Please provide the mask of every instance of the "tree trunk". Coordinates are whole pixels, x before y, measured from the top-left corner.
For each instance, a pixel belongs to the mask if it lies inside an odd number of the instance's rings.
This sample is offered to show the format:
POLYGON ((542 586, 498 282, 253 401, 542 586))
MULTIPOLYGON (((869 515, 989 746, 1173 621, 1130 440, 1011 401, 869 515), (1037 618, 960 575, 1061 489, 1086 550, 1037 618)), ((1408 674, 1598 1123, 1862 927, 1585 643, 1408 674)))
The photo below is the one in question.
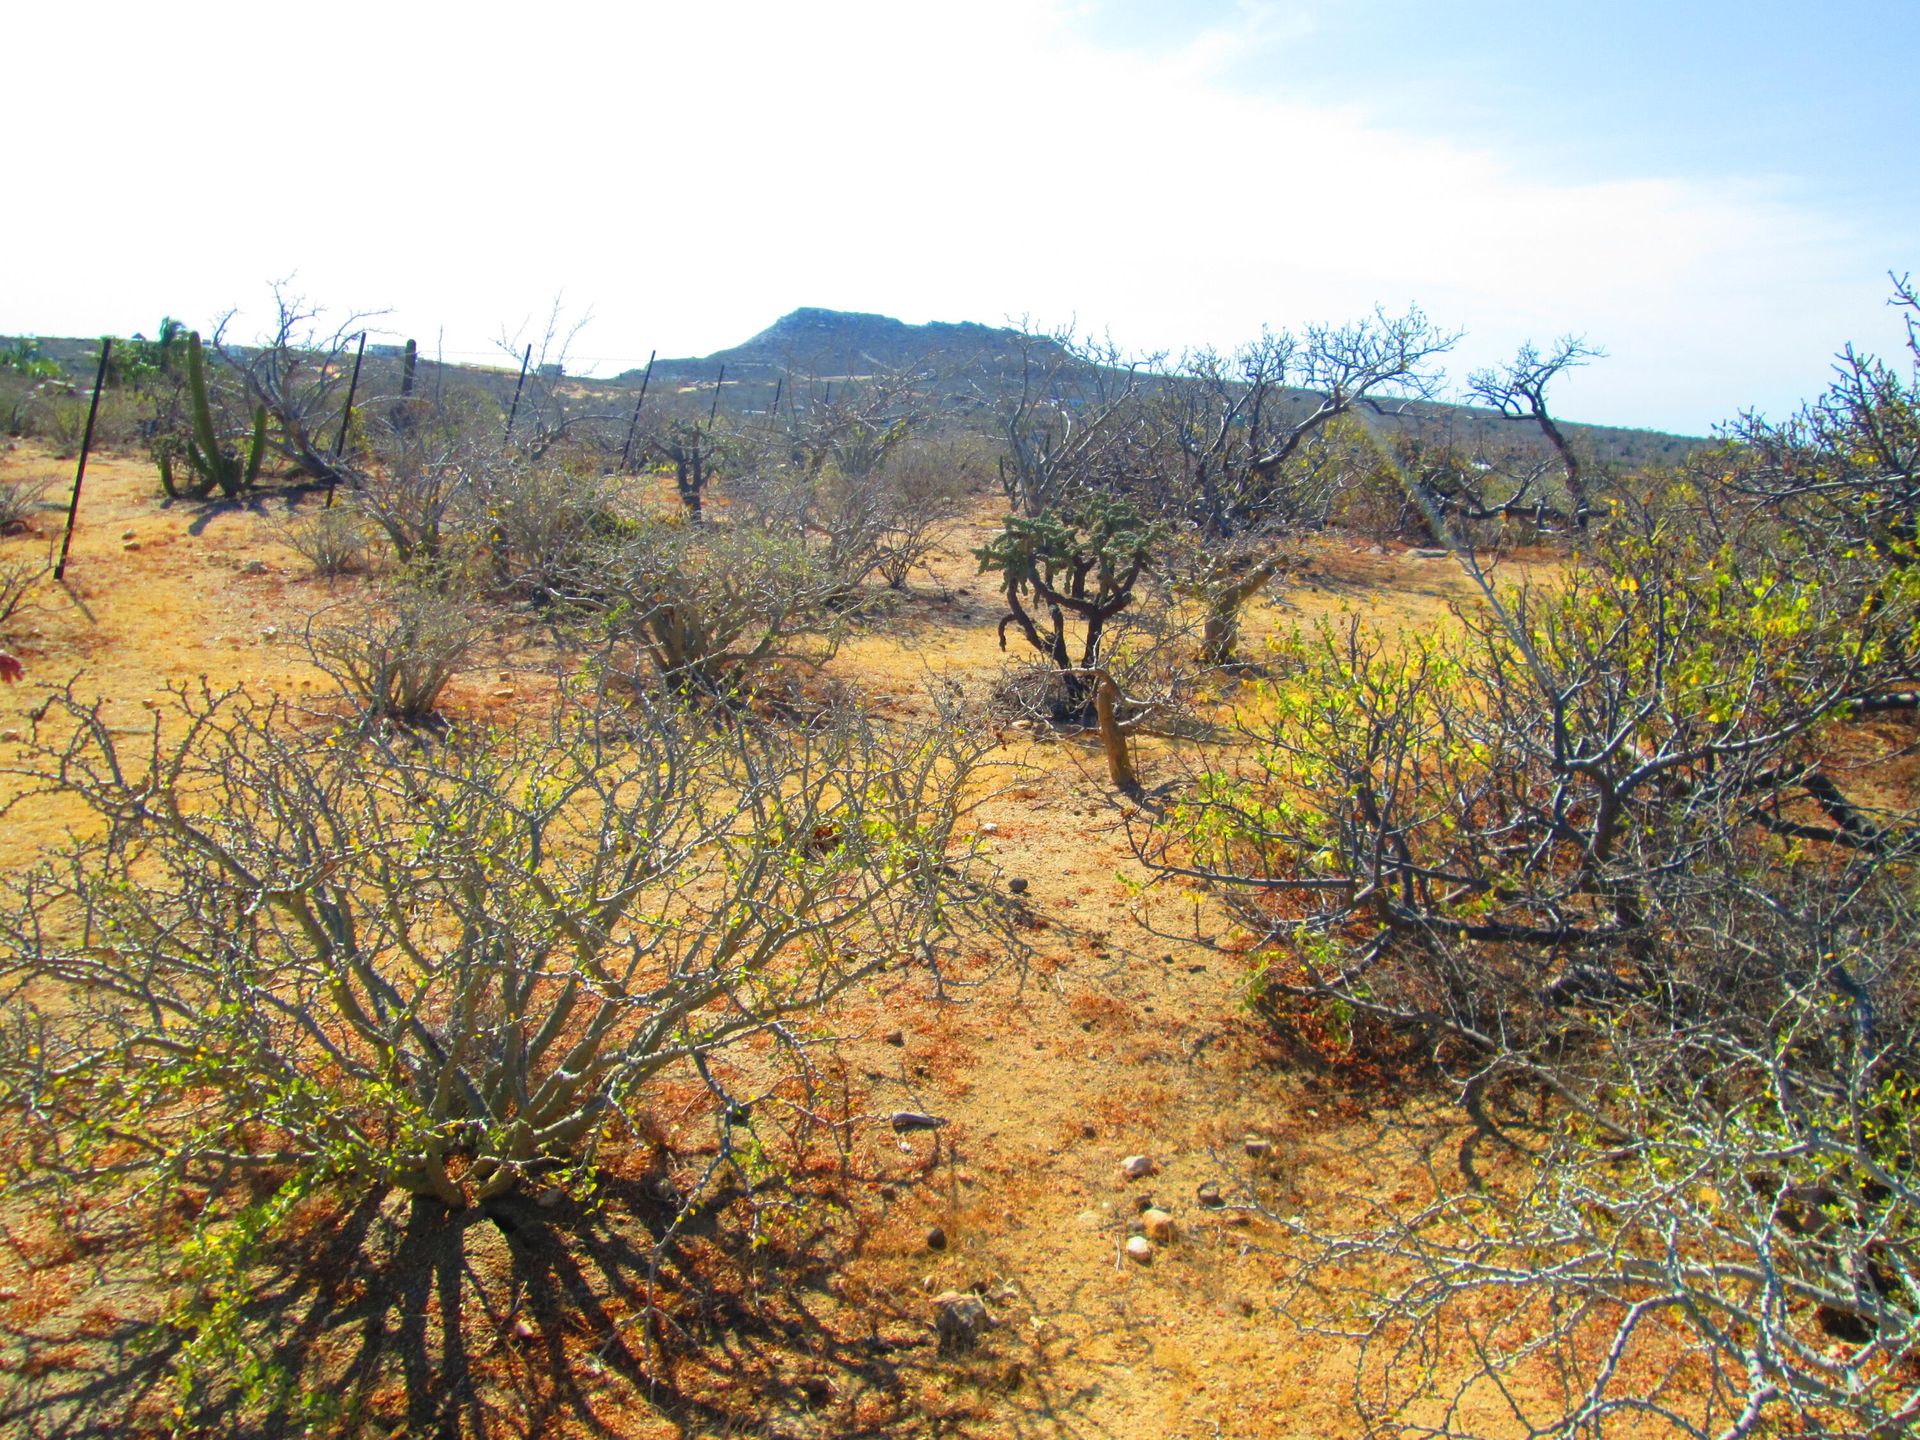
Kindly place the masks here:
POLYGON ((1238 600, 1217 595, 1210 598, 1203 628, 1201 657, 1204 664, 1217 666, 1229 664, 1233 660, 1239 637, 1238 600))
POLYGON ((1110 780, 1116 788, 1131 795, 1141 789, 1132 761, 1128 738, 1116 717, 1117 685, 1104 669, 1097 673, 1094 684, 1094 702, 1099 731, 1106 757, 1110 780))

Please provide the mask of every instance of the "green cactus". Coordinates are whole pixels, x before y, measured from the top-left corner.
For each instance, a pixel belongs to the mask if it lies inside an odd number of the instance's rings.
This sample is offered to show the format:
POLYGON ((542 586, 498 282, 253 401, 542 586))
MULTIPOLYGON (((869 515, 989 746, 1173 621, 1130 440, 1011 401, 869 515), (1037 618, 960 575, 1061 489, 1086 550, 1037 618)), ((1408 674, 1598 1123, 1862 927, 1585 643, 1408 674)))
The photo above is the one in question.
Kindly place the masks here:
POLYGON ((217 490, 226 498, 234 499, 255 487, 265 454, 267 417, 264 404, 255 408, 249 449, 244 463, 236 450, 224 444, 215 427, 206 384, 202 342, 196 331, 188 335, 188 378, 191 401, 192 431, 183 444, 163 444, 155 449, 162 485, 168 496, 202 499, 217 490), (177 486, 172 462, 175 456, 183 453, 194 475, 192 482, 177 486))

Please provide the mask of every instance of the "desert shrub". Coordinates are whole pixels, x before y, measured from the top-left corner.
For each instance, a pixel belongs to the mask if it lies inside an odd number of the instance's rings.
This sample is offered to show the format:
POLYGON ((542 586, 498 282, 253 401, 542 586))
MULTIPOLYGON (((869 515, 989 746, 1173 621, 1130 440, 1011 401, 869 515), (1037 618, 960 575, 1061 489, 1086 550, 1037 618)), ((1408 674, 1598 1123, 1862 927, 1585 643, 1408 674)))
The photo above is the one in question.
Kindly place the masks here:
POLYGON ((1389 637, 1354 619, 1293 638, 1249 707, 1247 763, 1203 774, 1171 812, 1158 862, 1218 879, 1266 956, 1258 991, 1278 1024, 1302 1002, 1418 1045, 1437 1079, 1455 1085, 1473 1139, 1432 1203, 1343 1234, 1304 1224, 1292 1311, 1307 1324, 1365 1335, 1358 1401, 1374 1423, 1409 1424, 1442 1379, 1435 1364, 1498 1293, 1497 1313, 1472 1336, 1477 1360, 1451 1397, 1459 1415, 1537 1364, 1553 1376, 1523 1417, 1545 1434, 1748 1434, 1783 1417, 1870 1434, 1914 1402, 1896 1359, 1920 1341, 1920 1242, 1909 1163, 1920 1062, 1909 1037, 1920 1011, 1910 938, 1920 821, 1861 776, 1895 749, 1858 718, 1908 712, 1920 588, 1905 564, 1787 550, 1717 524, 1719 501, 1690 520, 1617 514, 1550 590, 1492 591, 1439 632, 1389 637), (1647 1393, 1620 1378, 1643 1361, 1668 1372, 1690 1354, 1689 1380, 1647 1393), (1497 1183, 1475 1168, 1475 1147, 1503 1156, 1497 1183))
POLYGON ((24 558, 0 559, 0 624, 4 624, 20 611, 51 568, 49 561, 24 558))
POLYGON ((484 631, 486 621, 473 604, 435 582, 435 576, 416 574, 379 594, 320 611, 307 625, 306 644, 315 665, 330 675, 367 718, 415 725, 431 719, 445 687, 461 670, 484 631))
POLYGON ((654 677, 673 688, 714 697, 739 698, 753 690, 765 672, 785 662, 816 668, 832 655, 850 622, 841 577, 828 571, 798 538, 755 528, 658 522, 636 526, 602 548, 570 588, 569 603, 597 612, 609 638, 634 650, 654 677))
POLYGON ((88 807, 101 823, 57 857, 6 880, 0 973, 11 997, 0 1045, 0 1103, 9 1186, 70 1194, 77 1188, 161 1206, 174 1185, 220 1186, 259 1171, 358 1188, 394 1186, 459 1207, 580 1170, 660 1080, 751 1039, 782 1053, 810 1042, 804 1017, 845 988, 902 962, 947 922, 967 861, 951 851, 962 791, 979 750, 952 721, 892 732, 840 711, 798 730, 712 724, 666 698, 578 694, 510 734, 474 732, 427 744, 395 731, 358 737, 310 726, 278 704, 199 690, 179 695, 179 724, 128 745, 95 706, 57 697, 37 722, 20 775, 32 795, 58 794, 88 807))
POLYGON ((44 501, 51 484, 47 479, 28 479, 0 483, 0 534, 14 534, 29 528, 32 517, 44 501))
POLYGON ((281 539, 312 566, 316 574, 331 578, 355 572, 366 566, 371 539, 364 518, 349 506, 318 506, 293 514, 280 528, 281 539))
POLYGON ((476 467, 472 473, 472 522, 478 529, 473 542, 484 554, 492 588, 500 594, 544 602, 563 595, 610 529, 616 529, 622 507, 613 482, 596 471, 568 469, 550 461, 530 462, 505 454, 497 462, 476 467))

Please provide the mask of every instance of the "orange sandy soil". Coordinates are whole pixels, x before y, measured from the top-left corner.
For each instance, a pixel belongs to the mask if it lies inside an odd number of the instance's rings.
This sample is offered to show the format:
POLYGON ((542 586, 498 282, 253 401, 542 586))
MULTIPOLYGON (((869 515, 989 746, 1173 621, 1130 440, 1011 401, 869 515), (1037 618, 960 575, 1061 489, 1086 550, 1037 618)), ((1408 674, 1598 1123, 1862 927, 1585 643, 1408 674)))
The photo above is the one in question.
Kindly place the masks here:
MULTIPOLYGON (((1365 1203, 1423 1194, 1420 1152, 1445 1143, 1446 1129, 1287 1060, 1241 1007, 1245 965, 1192 938, 1227 939, 1228 921, 1195 891, 1142 884, 1094 747, 1009 729, 979 819, 1004 880, 1025 878, 1026 964, 962 959, 986 979, 943 1002, 916 976, 836 1013, 841 1091, 854 1114, 925 1109, 950 1120, 941 1133, 898 1138, 877 1121, 859 1127, 844 1173, 825 1165, 796 1192, 820 1203, 775 1219, 764 1261, 727 1258, 720 1226, 698 1280, 659 1278, 660 1319, 647 1319, 648 1273, 632 1243, 645 1208, 643 1146, 613 1155, 608 1203, 593 1217, 562 1200, 546 1238, 385 1198, 314 1205, 302 1256, 282 1254, 258 1290, 290 1295, 271 1337, 352 1405, 331 1427, 364 1434, 873 1435, 1168 1437, 1356 1435, 1347 1347, 1302 1333, 1274 1310, 1280 1268, 1265 1221, 1197 1204, 1203 1180, 1278 1212, 1360 1223, 1365 1203), (998 1323, 972 1355, 940 1355, 930 1325, 932 1293, 978 1286, 998 1323), (1119 1252, 1142 1193, 1174 1213, 1180 1236, 1141 1266, 1119 1252), (1128 1184, 1117 1168, 1129 1153, 1151 1154, 1158 1173, 1128 1184), (1273 1155, 1255 1163, 1240 1144, 1247 1131, 1273 1139, 1273 1155)), ((4 636, 30 677, 0 694, 0 764, 15 762, 27 711, 69 678, 124 732, 147 730, 169 684, 197 676, 295 696, 321 684, 290 637, 353 580, 331 589, 275 536, 289 499, 269 494, 255 510, 165 503, 144 460, 95 457, 65 587, 48 584, 4 636)), ((163 1371, 131 1345, 162 1310, 168 1249, 76 1242, 7 1201, 0 1222, 0 1425, 24 1434, 141 1431, 160 1425, 171 1402, 163 1371)), ((874 705, 908 706, 928 669, 983 691, 1000 672, 996 594, 966 554, 993 526, 986 505, 889 620, 843 647, 831 671, 874 705)), ((1430 623, 1467 585, 1452 564, 1328 541, 1286 590, 1286 606, 1307 618, 1355 604, 1400 622, 1430 623)), ((449 696, 453 714, 503 717, 542 685, 540 645, 509 639, 449 696)), ((45 475, 56 481, 33 533, 0 542, 0 557, 57 544, 71 464, 19 447, 0 455, 0 481, 45 475)), ((45 801, 14 810, 0 838, 0 861, 21 867, 73 818, 45 801)), ((659 1110, 670 1140, 699 1098, 668 1096, 659 1110)), ((1164 751, 1146 746, 1141 767, 1149 787, 1172 777, 1164 751)))

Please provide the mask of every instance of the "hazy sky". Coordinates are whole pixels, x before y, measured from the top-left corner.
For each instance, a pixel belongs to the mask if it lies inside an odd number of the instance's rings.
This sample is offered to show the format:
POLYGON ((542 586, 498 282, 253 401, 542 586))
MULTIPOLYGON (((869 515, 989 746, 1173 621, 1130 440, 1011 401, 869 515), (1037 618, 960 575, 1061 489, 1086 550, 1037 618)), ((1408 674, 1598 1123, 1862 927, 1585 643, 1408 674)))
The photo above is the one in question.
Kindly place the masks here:
POLYGON ((1559 394, 1571 418, 1700 431, 1750 405, 1778 415, 1823 386, 1832 352, 1849 339, 1887 354, 1899 343, 1885 272, 1920 269, 1920 108, 1908 73, 1920 46, 1920 4, 1706 0, 1341 0, 859 2, 632 0, 624 4, 152 4, 24 7, 9 18, 7 223, 0 231, 0 333, 151 332, 163 312, 202 326, 234 306, 245 334, 277 277, 334 310, 388 310, 379 326, 455 358, 502 358, 492 340, 546 313, 555 295, 594 319, 573 344, 574 367, 605 371, 734 345, 800 304, 879 312, 910 320, 1074 322, 1142 350, 1234 344, 1260 331, 1417 304, 1466 332, 1454 371, 1495 360, 1521 340, 1579 333, 1610 352, 1559 394))

